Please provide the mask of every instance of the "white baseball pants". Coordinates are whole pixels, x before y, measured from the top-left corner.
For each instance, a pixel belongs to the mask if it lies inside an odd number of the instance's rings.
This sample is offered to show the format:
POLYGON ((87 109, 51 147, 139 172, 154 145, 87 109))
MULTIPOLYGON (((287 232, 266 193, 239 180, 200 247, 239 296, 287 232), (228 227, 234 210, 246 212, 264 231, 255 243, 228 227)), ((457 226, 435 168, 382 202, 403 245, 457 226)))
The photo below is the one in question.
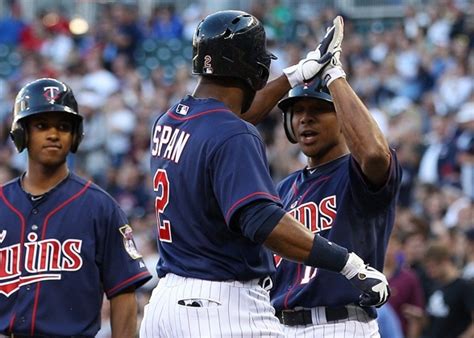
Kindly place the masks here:
POLYGON ((140 329, 140 338, 164 337, 284 337, 282 326, 274 315, 275 311, 270 302, 268 292, 259 284, 259 280, 253 280, 245 282, 234 281, 220 282, 181 277, 173 274, 168 274, 160 280, 153 292, 149 302, 145 307, 144 314, 140 329))

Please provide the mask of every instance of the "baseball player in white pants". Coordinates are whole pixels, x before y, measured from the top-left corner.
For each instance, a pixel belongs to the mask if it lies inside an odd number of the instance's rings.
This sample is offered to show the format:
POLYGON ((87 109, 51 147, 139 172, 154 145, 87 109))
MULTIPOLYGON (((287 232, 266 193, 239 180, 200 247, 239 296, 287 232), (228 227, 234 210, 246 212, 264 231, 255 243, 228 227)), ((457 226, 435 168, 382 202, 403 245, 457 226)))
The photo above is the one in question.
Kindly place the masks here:
MULTIPOLYGON (((276 58, 267 51, 264 28, 257 18, 245 12, 228 10, 211 14, 198 25, 193 41, 193 73, 201 75, 192 95, 188 95, 177 102, 164 114, 156 118, 152 130, 150 168, 152 172, 160 258, 156 267, 160 280, 146 308, 140 331, 141 337, 284 337, 283 332, 262 282, 275 272, 272 251, 289 259, 342 274, 365 296, 366 305, 384 304, 388 297, 388 284, 383 274, 366 266, 362 259, 342 247, 314 234, 283 209, 268 170, 264 144, 256 128, 241 119, 242 114, 250 114, 248 110, 258 89, 265 92, 271 58, 276 58)), ((320 46, 297 65, 297 71, 313 77, 332 58, 326 49, 333 36, 328 33, 320 46)), ((265 108, 272 107, 290 87, 286 75, 281 75, 263 96, 265 108)))

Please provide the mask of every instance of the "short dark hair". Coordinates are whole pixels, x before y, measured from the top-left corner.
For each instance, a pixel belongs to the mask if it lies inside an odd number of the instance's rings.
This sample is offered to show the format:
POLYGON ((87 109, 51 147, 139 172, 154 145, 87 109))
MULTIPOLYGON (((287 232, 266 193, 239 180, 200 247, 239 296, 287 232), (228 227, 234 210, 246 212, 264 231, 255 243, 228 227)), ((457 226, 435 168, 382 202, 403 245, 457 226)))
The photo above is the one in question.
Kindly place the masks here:
POLYGON ((453 262, 453 257, 452 253, 447 245, 439 241, 435 241, 435 242, 430 243, 425 253, 425 260, 428 261, 436 261, 440 262, 448 260, 453 262))

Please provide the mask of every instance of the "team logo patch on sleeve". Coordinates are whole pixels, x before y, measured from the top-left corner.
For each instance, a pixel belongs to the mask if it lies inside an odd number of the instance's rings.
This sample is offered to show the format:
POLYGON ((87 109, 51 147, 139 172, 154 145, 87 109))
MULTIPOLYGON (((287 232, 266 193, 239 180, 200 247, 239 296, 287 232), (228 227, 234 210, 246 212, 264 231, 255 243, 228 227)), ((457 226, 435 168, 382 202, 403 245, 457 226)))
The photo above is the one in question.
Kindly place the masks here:
POLYGON ((119 230, 123 237, 123 241, 125 249, 132 259, 137 259, 142 258, 142 256, 138 251, 134 242, 133 237, 133 231, 130 225, 127 224, 119 228, 119 230))

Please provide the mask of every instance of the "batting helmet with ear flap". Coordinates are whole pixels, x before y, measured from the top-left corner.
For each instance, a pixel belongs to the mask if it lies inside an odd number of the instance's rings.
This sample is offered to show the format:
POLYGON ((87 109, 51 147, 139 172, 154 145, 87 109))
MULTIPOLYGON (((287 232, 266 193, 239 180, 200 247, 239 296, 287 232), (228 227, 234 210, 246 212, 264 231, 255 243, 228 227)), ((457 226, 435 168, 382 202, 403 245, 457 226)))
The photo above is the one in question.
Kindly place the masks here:
POLYGON ((266 50, 266 36, 263 26, 257 18, 243 11, 226 10, 217 12, 208 16, 198 24, 193 39, 193 74, 199 74, 209 76, 222 76, 240 78, 255 91, 264 87, 268 79, 271 60, 277 58, 266 50))
POLYGON ((79 115, 77 103, 71 88, 64 83, 58 80, 50 78, 41 78, 25 85, 18 93, 15 100, 13 112, 13 118, 10 135, 18 151, 21 152, 27 145, 27 134, 25 126, 24 119, 33 115, 49 112, 63 112, 68 114, 74 119, 73 140, 71 147, 71 152, 76 152, 83 135, 83 117, 79 115))
POLYGON ((312 98, 333 104, 333 100, 327 88, 320 78, 316 78, 309 82, 296 86, 290 90, 287 97, 283 99, 278 103, 278 107, 283 111, 283 120, 285 132, 287 137, 291 143, 297 143, 297 139, 292 126, 292 118, 293 114, 292 109, 293 104, 299 99, 304 98, 312 98))

